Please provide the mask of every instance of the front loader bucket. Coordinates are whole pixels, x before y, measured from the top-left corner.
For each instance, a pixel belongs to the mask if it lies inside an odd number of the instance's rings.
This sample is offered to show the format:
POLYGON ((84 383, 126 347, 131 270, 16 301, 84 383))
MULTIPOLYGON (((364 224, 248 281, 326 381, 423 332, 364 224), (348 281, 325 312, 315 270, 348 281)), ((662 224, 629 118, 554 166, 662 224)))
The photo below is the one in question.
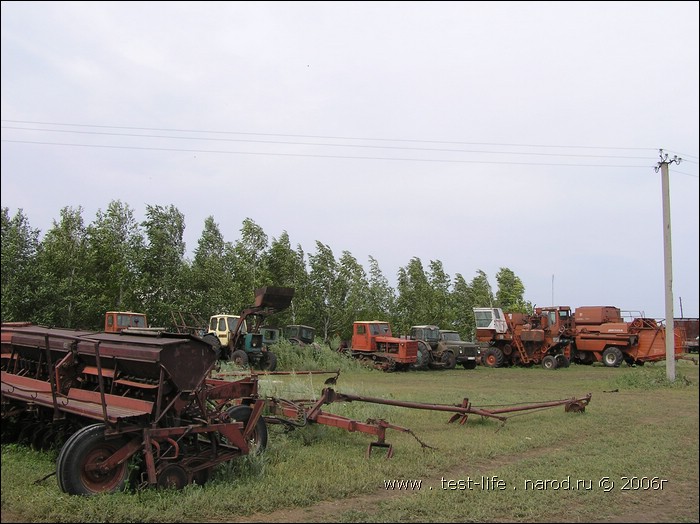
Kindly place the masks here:
POLYGON ((253 306, 256 307, 269 308, 278 311, 284 310, 290 306, 294 293, 294 288, 282 287, 263 287, 257 289, 255 293, 255 301, 253 306))

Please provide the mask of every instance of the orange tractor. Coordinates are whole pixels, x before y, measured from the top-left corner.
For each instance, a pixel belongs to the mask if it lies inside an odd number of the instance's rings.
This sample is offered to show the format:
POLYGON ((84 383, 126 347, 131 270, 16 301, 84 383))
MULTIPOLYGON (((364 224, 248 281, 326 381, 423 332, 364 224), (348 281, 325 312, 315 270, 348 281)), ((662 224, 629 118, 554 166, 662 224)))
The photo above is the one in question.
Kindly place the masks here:
POLYGON ((353 323, 353 334, 350 342, 345 341, 340 344, 339 351, 359 360, 364 364, 385 371, 406 370, 416 363, 418 351, 418 341, 409 339, 393 337, 389 323, 382 321, 358 321, 353 323))

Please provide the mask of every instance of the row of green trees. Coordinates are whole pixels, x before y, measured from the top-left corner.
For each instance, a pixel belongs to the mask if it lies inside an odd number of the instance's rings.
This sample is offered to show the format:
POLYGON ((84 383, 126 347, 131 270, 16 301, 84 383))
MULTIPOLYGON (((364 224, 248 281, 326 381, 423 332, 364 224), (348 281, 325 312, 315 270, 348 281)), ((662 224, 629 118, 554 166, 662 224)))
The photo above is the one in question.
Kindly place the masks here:
POLYGON ((524 300, 524 284, 509 268, 501 268, 496 276, 498 291, 493 293, 486 274, 480 269, 469 283, 459 272, 452 279, 439 260, 431 260, 427 268, 415 257, 398 270, 396 290, 390 286, 374 257, 369 257, 368 270, 346 250, 337 257, 328 245, 316 240, 315 252, 305 253, 300 245, 293 249, 286 231, 273 240, 250 218, 244 219, 237 242, 226 241, 213 217, 208 217, 191 260, 185 257, 185 216, 174 206, 147 206, 144 220, 139 223, 128 204, 113 200, 104 211, 98 211, 93 222, 85 225, 82 208, 65 207, 42 238, 20 208, 12 217, 8 208, 2 208, 2 305, 2 321, 29 321, 39 324, 71 328, 102 329, 105 310, 126 310, 146 312, 152 325, 170 326, 173 311, 191 312, 207 319, 212 314, 222 312, 237 313, 254 302, 254 290, 263 286, 285 286, 296 288, 292 306, 272 319, 279 327, 290 323, 312 325, 326 341, 335 336, 348 339, 353 321, 378 319, 390 321, 396 333, 406 333, 412 324, 436 324, 445 329, 456 329, 469 340, 474 332, 473 306, 499 306, 511 311, 530 311, 532 305, 524 300))

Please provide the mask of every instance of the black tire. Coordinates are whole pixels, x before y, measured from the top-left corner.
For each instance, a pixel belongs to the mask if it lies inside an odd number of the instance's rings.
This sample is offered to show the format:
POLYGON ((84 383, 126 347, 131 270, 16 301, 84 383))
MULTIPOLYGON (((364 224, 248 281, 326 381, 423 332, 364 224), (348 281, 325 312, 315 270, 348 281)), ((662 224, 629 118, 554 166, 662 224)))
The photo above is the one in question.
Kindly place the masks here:
POLYGON ((454 369, 456 366, 456 358, 455 354, 451 351, 447 350, 442 353, 441 357, 441 361, 444 365, 444 369, 454 369))
POLYGON ((275 371, 277 364, 277 357, 275 353, 267 351, 263 357, 260 362, 260 366, 261 370, 270 371, 275 371))
POLYGON ((570 365, 570 360, 563 354, 558 354, 554 357, 557 361, 557 367, 560 368, 568 368, 570 365))
POLYGON ((211 333, 206 333, 202 338, 205 342, 209 343, 216 353, 217 360, 221 358, 221 342, 215 334, 211 333))
POLYGON ((419 339, 418 344, 417 356, 416 361, 411 367, 416 370, 426 370, 430 363, 430 349, 428 345, 423 341, 419 339))
POLYGON ((602 356, 602 360, 605 366, 610 367, 619 367, 623 360, 623 355, 621 350, 617 347, 609 347, 604 350, 602 356))
POLYGON ((461 363, 466 370, 472 370, 476 368, 477 367, 477 363, 476 360, 470 361, 472 360, 461 363))
POLYGON ((542 367, 545 369, 553 370, 557 368, 558 367, 558 363, 556 359, 553 355, 546 355, 543 359, 541 363, 542 367))
MULTIPOLYGON (((262 416, 260 416, 257 422, 254 430, 251 435, 249 447, 249 454, 254 455, 260 454, 266 449, 268 438, 268 434, 266 422, 262 416)), ((232 420, 245 423, 247 425, 249 419, 252 413, 252 407, 245 405, 238 405, 228 409, 227 413, 232 420)))
POLYGON ((125 488, 129 475, 129 461, 125 461, 118 466, 107 472, 90 471, 86 466, 100 462, 107 458, 121 448, 126 442, 124 438, 105 439, 105 424, 94 424, 84 428, 72 436, 66 443, 60 452, 57 464, 57 475, 59 486, 66 493, 76 495, 93 495, 103 493, 113 493, 121 491, 125 488))
POLYGON ((242 350, 235 350, 231 356, 231 361, 235 364, 241 367, 247 367, 249 362, 248 355, 242 350))
POLYGON ((190 479, 187 471, 180 464, 167 464, 157 475, 157 484, 160 489, 171 489, 180 490, 189 484, 190 479))
POLYGON ((502 352, 499 348, 495 347, 491 347, 483 354, 482 359, 482 365, 489 367, 496 368, 502 367, 504 360, 504 356, 502 352))

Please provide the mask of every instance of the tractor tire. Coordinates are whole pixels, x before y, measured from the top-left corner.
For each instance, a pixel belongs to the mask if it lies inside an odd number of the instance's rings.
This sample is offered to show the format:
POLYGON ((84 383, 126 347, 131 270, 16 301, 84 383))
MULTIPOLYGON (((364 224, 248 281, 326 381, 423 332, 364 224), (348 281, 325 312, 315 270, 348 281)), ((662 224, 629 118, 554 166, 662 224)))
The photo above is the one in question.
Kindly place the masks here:
POLYGON ((544 369, 553 370, 557 368, 558 367, 558 363, 556 358, 552 355, 546 355, 543 359, 541 363, 541 364, 544 369))
POLYGON ((499 348, 495 347, 490 347, 482 356, 482 365, 489 367, 496 368, 502 367, 504 360, 504 356, 502 352, 499 348))
POLYGON ((568 368, 570 365, 570 359, 568 358, 563 354, 558 354, 554 357, 557 361, 557 367, 560 368, 568 368))
POLYGON ((260 361, 260 369, 264 371, 270 371, 270 372, 275 370, 277 366, 277 357, 275 353, 268 351, 265 355, 260 361))
POLYGON ((105 424, 93 424, 82 429, 66 442, 59 455, 57 463, 57 475, 59 487, 66 493, 76 495, 94 495, 102 493, 113 493, 124 490, 129 476, 129 465, 127 460, 106 473, 93 470, 89 467, 104 460, 121 448, 126 442, 124 438, 105 439, 105 424))
POLYGON ((248 366, 249 360, 248 355, 242 350, 235 350, 231 356, 231 361, 238 366, 244 368, 248 366))
POLYGON ((447 350, 442 353, 441 357, 441 361, 444 365, 444 369, 454 369, 456 366, 456 358, 455 354, 451 351, 447 350))
MULTIPOLYGON (((263 417, 260 416, 250 437, 249 444, 249 455, 257 455, 263 452, 266 448, 268 440, 268 432, 266 423, 263 417)), ((253 410, 250 406, 244 405, 239 405, 228 409, 227 413, 232 420, 242 422, 247 425, 253 410)))
POLYGON ((209 343, 211 347, 215 350, 216 354, 217 360, 221 359, 221 342, 215 334, 211 333, 206 333, 202 338, 205 342, 209 343))
POLYGON ((612 346, 607 348, 603 351, 602 358, 604 365, 608 367, 619 367, 623 360, 623 355, 621 350, 617 347, 612 346))
POLYGON ((418 342, 418 346, 416 362, 410 366, 415 370, 426 370, 430 363, 430 348, 424 341, 420 340, 418 342))

